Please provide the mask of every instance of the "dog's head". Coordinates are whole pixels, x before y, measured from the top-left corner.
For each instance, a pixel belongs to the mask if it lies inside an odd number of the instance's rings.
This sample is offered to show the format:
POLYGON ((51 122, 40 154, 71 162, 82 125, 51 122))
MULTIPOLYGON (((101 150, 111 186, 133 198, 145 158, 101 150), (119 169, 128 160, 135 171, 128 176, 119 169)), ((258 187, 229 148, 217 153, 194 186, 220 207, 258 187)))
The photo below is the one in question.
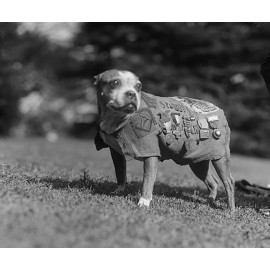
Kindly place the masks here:
POLYGON ((140 106, 141 92, 142 85, 137 76, 131 72, 127 71, 122 71, 113 69, 104 72, 94 77, 95 81, 94 84, 97 88, 97 95, 98 101, 102 111, 106 110, 112 111, 114 114, 119 113, 117 114, 127 115, 131 114, 138 110, 140 106))

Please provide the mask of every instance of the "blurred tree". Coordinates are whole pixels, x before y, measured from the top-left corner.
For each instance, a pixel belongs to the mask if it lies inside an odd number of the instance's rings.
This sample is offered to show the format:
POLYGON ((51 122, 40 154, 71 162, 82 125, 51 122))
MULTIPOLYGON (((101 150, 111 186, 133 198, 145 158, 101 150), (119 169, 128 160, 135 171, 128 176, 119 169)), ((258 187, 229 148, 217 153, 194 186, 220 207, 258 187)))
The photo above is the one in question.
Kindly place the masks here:
POLYGON ((18 106, 19 94, 17 90, 13 86, 12 80, 16 69, 20 69, 20 64, 15 61, 14 57, 10 48, 17 46, 18 38, 16 32, 16 24, 8 23, 1 23, 0 28, 0 61, 1 65, 0 70, 0 134, 8 134, 9 129, 14 123, 17 119, 18 115, 18 106))

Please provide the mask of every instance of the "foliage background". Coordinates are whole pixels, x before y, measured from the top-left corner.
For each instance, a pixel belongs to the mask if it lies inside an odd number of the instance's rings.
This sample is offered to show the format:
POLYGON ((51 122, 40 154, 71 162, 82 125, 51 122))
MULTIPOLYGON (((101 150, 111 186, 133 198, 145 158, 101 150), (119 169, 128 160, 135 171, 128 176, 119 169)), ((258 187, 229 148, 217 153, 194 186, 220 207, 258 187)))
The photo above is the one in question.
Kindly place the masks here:
POLYGON ((242 23, 0 23, 0 134, 16 136, 45 136, 51 141, 56 141, 58 137, 67 135, 93 137, 96 114, 95 91, 92 85, 92 76, 111 68, 128 69, 139 75, 143 83, 144 90, 161 96, 178 95, 204 99, 214 103, 224 109, 232 130, 232 138, 231 147, 233 152, 270 158, 270 100, 264 83, 259 73, 261 63, 270 51, 270 28, 268 24, 242 23))

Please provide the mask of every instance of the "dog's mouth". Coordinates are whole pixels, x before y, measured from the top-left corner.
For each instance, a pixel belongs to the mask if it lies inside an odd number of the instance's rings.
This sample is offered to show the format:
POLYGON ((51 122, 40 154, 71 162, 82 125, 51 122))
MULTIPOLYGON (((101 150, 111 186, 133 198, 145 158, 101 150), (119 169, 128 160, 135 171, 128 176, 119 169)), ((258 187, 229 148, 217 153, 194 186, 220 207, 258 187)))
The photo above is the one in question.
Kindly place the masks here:
POLYGON ((110 101, 107 105, 107 107, 108 107, 114 110, 115 111, 122 112, 128 114, 133 113, 137 110, 137 106, 135 102, 130 102, 124 105, 125 106, 120 106, 116 104, 115 103, 114 101, 110 101))

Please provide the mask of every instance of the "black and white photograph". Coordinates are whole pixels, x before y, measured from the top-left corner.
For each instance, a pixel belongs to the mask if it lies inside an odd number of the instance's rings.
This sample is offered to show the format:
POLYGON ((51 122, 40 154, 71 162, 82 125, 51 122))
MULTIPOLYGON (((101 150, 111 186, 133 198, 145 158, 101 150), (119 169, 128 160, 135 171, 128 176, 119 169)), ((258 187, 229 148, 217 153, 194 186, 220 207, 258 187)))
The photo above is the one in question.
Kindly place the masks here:
POLYGON ((0 22, 0 248, 270 248, 270 22, 119 22, 22 22, 0 22))

